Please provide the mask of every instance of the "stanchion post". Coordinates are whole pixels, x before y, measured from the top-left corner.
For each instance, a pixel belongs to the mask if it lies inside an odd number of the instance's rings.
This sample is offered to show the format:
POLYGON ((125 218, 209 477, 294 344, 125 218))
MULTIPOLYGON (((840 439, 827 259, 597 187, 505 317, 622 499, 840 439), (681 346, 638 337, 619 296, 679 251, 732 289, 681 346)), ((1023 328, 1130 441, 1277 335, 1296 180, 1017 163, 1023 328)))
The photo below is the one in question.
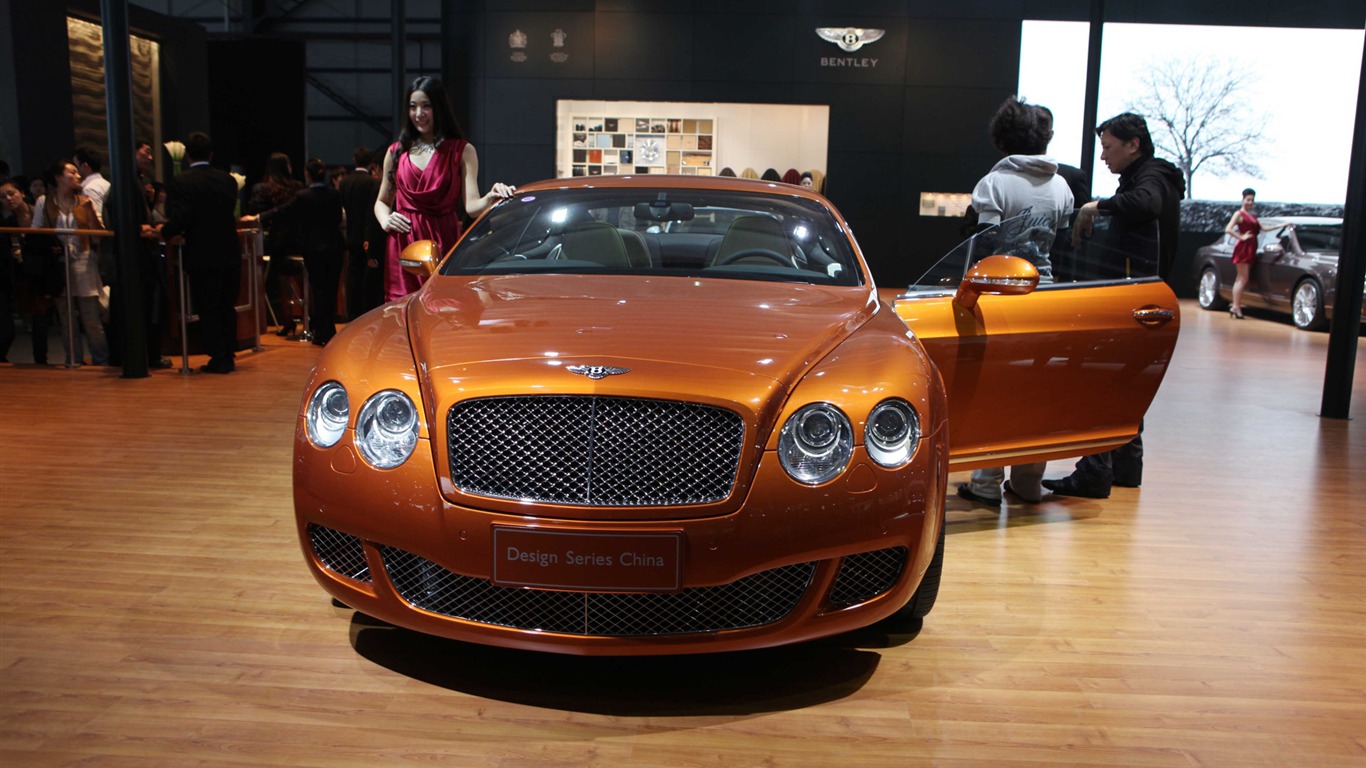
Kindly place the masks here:
POLYGON ((311 309, 311 301, 310 278, 306 260, 302 257, 300 261, 302 269, 301 276, 303 304, 303 315, 302 319, 303 331, 300 335, 301 339, 310 341, 314 338, 311 329, 312 316, 311 309))
POLYGON ((74 305, 73 291, 74 285, 73 261, 71 255, 72 248, 69 242, 61 237, 66 276, 65 292, 66 316, 65 329, 66 347, 66 368, 75 369, 79 364, 76 360, 77 349, 76 344, 74 305))
POLYGON ((188 342, 188 288, 183 263, 183 245, 176 245, 174 249, 176 265, 177 280, 179 288, 179 302, 180 334, 182 365, 180 371, 181 375, 188 375, 192 373, 189 363, 188 342))

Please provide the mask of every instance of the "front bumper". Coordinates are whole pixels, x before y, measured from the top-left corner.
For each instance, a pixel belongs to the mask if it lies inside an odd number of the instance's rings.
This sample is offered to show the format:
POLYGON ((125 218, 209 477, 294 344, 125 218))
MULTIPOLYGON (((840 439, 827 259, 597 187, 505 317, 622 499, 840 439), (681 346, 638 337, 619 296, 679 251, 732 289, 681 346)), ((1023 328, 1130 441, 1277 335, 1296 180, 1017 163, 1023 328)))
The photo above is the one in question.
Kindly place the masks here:
POLYGON ((361 612, 413 630, 461 640, 522 649, 593 655, 634 655, 728 651, 793 643, 856 629, 892 614, 909 599, 931 561, 941 525, 947 460, 942 434, 924 435, 915 460, 897 472, 877 468, 860 449, 843 477, 813 489, 793 482, 766 453, 743 504, 735 512, 719 516, 663 521, 582 521, 539 516, 546 511, 530 504, 524 516, 452 504, 439 492, 429 446, 424 442, 402 468, 374 471, 358 459, 347 442, 326 450, 315 449, 301 434, 295 437, 295 509, 302 550, 315 578, 332 596, 361 612), (661 592, 504 586, 494 582, 495 530, 516 528, 565 533, 678 536, 679 588, 661 592))

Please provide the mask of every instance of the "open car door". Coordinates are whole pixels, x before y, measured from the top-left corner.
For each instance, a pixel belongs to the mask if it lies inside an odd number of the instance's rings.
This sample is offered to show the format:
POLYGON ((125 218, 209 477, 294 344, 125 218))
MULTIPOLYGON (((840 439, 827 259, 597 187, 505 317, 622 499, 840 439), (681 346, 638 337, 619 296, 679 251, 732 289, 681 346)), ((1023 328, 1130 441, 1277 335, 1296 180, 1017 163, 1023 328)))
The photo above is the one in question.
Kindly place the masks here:
POLYGON ((1142 232, 1122 230, 1106 217, 1098 217, 1074 243, 1071 226, 1058 231, 1051 248, 1039 246, 1037 227, 1026 243, 1019 236, 1027 223, 1013 218, 978 233, 951 252, 894 301, 894 309, 922 343, 940 371, 948 397, 951 471, 1085 455, 1122 445, 1133 437, 1165 374, 1178 336, 1179 308, 1172 290, 1156 276, 1156 226, 1142 232))

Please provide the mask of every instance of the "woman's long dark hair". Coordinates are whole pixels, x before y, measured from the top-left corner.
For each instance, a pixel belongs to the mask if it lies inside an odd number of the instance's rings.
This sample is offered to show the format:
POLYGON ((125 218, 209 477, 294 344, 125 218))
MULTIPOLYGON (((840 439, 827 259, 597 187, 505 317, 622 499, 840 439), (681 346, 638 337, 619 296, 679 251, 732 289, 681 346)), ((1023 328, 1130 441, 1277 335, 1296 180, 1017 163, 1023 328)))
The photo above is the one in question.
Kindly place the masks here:
POLYGON ((413 80, 404 95, 399 107, 399 121, 403 127, 398 138, 403 152, 407 152, 419 136, 408 115, 408 108, 413 92, 423 91, 430 100, 433 114, 433 131, 436 139, 465 139, 463 131, 455 117, 452 105, 445 87, 440 78, 432 76, 420 76, 413 80))
POLYGON ((269 155, 264 171, 264 180, 277 184, 286 185, 292 177, 291 172, 291 163, 287 154, 277 152, 269 155))

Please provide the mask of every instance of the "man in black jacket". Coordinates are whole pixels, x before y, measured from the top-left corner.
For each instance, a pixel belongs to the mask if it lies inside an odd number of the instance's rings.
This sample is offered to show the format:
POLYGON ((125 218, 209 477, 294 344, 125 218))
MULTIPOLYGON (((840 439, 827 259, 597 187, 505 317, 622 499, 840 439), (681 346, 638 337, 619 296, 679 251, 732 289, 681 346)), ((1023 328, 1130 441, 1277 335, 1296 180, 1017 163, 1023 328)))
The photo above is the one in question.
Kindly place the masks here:
MULTIPOLYGON (((1176 252, 1180 221, 1180 204, 1185 188, 1184 179, 1179 169, 1168 161, 1153 157, 1154 146, 1144 117, 1131 113, 1122 113, 1102 123, 1097 129, 1102 145, 1101 159, 1121 180, 1114 196, 1089 202, 1080 208, 1077 228, 1085 231, 1087 217, 1111 216, 1121 245, 1129 260, 1129 277, 1142 277, 1156 275, 1168 280, 1176 252), (1154 225, 1158 233, 1156 249, 1141 247, 1144 241, 1150 243, 1154 225)), ((1136 488, 1141 484, 1143 453, 1140 422, 1139 434, 1129 443, 1111 451, 1081 458, 1070 476, 1057 480, 1042 480, 1043 487, 1057 494, 1093 498, 1107 498, 1113 485, 1136 488)))
POLYGON ((211 373, 226 374, 235 370, 234 354, 236 346, 236 303, 241 281, 241 259, 234 213, 237 195, 237 184, 230 174, 210 166, 213 150, 208 134, 196 131, 187 137, 185 154, 190 166, 170 182, 167 188, 168 220, 161 231, 167 241, 180 236, 184 240, 183 259, 200 325, 202 347, 211 360, 199 370, 211 373))
POLYGON ((1093 201, 1081 207, 1082 217, 1109 216, 1118 232, 1118 240, 1133 265, 1128 276, 1139 277, 1157 275, 1168 281, 1176 253, 1180 224, 1180 204, 1185 192, 1183 172, 1170 162, 1153 156, 1154 146, 1144 117, 1131 113, 1122 113, 1102 123, 1097 129, 1102 145, 1101 158, 1112 172, 1119 175, 1119 185, 1114 196, 1093 201), (1156 247, 1142 248, 1134 244, 1141 240, 1151 243, 1154 230, 1158 234, 1156 247))
POLYGON ((308 320, 313 344, 324 345, 334 336, 337 310, 337 298, 343 262, 342 213, 342 194, 330 183, 328 168, 320 158, 311 158, 305 168, 310 184, 283 205, 261 213, 258 217, 263 224, 274 222, 294 223, 301 234, 301 248, 310 288, 310 316, 308 320))
POLYGON ((344 175, 338 185, 345 214, 347 258, 347 316, 350 321, 382 303, 382 278, 381 261, 385 254, 387 234, 383 231, 374 215, 374 205, 381 185, 374 168, 374 152, 361 146, 353 154, 354 168, 344 175))

